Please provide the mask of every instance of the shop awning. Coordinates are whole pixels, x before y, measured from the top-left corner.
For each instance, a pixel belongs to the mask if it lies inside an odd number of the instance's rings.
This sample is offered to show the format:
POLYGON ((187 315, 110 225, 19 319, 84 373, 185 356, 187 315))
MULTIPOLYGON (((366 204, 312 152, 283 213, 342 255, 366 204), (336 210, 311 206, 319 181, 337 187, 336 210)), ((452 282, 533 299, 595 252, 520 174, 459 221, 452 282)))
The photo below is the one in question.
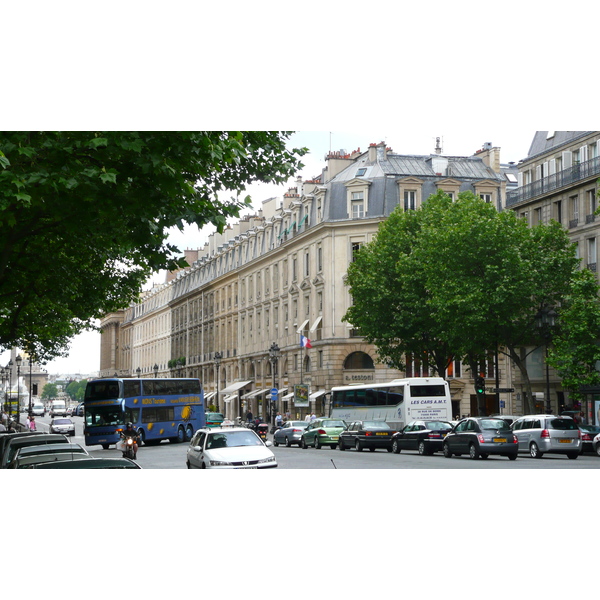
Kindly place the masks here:
POLYGON ((327 393, 327 391, 325 390, 319 390, 315 392, 311 394, 310 394, 309 398, 310 400, 314 400, 319 397, 327 393))
POLYGON ((322 316, 319 316, 315 321, 311 327, 310 330, 311 333, 314 332, 322 321, 322 316))
POLYGON ((207 394, 206 393, 204 397, 205 401, 211 400, 216 394, 216 392, 211 392, 207 394))
POLYGON ((297 330, 297 333, 299 334, 303 333, 302 332, 309 322, 309 319, 306 319, 300 326, 297 330))
POLYGON ((237 396, 235 395, 229 395, 224 398, 224 402, 227 403, 228 403, 237 398, 237 396))
POLYGON ((281 400, 288 400, 294 396, 294 392, 292 392, 282 397, 281 400))
POLYGON ((252 398, 270 390, 270 388, 265 388, 267 389, 261 389, 250 392, 241 396, 242 399, 247 399, 252 398))
POLYGON ((238 382, 234 383, 230 385, 222 390, 220 390, 220 393, 227 394, 238 391, 240 389, 251 383, 253 383, 253 380, 248 380, 250 381, 238 382))

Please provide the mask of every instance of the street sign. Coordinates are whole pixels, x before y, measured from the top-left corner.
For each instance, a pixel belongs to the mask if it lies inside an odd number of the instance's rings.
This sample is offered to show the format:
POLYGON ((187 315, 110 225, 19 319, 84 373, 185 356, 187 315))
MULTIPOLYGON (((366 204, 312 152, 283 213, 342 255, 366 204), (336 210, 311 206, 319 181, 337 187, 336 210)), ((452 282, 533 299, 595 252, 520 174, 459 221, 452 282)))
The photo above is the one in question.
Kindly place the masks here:
POLYGON ((489 390, 492 393, 512 393, 515 391, 514 388, 493 388, 489 390))
POLYGON ((272 388, 270 391, 271 401, 273 401, 277 400, 278 394, 278 389, 276 388, 272 388))

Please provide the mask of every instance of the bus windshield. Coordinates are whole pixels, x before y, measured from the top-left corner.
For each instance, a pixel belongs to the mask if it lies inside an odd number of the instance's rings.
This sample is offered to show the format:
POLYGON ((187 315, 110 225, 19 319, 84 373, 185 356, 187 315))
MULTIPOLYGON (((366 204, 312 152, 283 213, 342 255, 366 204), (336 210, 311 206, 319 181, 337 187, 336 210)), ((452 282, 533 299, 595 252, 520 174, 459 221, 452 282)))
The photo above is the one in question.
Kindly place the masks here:
POLYGON ((96 425, 118 425, 123 424, 123 413, 120 406, 93 406, 85 408, 85 423, 87 426, 96 425))

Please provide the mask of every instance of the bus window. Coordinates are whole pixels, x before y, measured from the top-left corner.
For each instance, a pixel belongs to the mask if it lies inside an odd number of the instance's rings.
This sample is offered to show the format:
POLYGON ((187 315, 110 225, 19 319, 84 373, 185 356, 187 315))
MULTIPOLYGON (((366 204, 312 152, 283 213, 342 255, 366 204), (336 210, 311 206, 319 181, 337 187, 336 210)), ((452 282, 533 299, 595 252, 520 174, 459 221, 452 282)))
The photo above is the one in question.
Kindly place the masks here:
POLYGON ((396 405, 402 403, 404 398, 404 386, 391 386, 388 391, 387 405, 396 405))
POLYGON ((445 386, 443 385, 410 385, 410 393, 411 397, 443 397, 446 395, 445 386))
POLYGON ((140 396, 141 392, 140 387, 140 380, 126 380, 123 382, 124 386, 124 397, 128 398, 140 396))
POLYGON ((374 390, 376 394, 376 398, 375 405, 380 406, 386 406, 388 402, 388 396, 387 389, 385 388, 376 388, 378 389, 374 390))
POLYGON ((374 406, 378 405, 378 395, 376 390, 372 389, 367 389, 369 390, 365 390, 365 394, 363 404, 369 406, 373 405, 374 406))
POLYGON ((140 409, 138 408, 135 409, 131 408, 126 408, 125 411, 125 422, 132 422, 134 425, 138 423, 140 409))
POLYGON ((119 398, 119 383, 115 381, 97 381, 86 384, 85 399, 94 400, 98 400, 115 399, 119 398))

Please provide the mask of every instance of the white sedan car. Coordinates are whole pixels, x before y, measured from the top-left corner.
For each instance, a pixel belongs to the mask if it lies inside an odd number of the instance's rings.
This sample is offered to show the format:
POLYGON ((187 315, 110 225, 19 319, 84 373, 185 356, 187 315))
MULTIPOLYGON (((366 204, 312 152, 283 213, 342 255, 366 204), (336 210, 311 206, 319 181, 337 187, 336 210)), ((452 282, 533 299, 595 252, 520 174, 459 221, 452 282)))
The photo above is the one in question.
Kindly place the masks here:
POLYGON ((598 434, 594 437, 593 442, 593 448, 599 457, 600 455, 600 434, 598 434))
POLYGON ((252 430, 241 427, 228 427, 226 428, 214 428, 198 430, 193 436, 187 451, 186 463, 188 468, 261 468, 278 467, 274 453, 268 448, 273 444, 269 441, 263 442, 252 430))

